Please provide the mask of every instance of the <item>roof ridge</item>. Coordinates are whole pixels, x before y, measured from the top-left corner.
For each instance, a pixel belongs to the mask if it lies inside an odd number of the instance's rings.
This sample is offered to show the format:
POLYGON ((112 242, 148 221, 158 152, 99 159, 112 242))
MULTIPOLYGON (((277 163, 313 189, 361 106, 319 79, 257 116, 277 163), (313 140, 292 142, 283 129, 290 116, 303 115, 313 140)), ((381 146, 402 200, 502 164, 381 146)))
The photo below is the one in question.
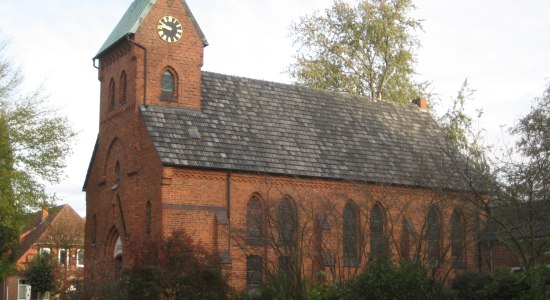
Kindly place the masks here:
POLYGON ((410 102, 399 102, 382 99, 382 100, 375 99, 371 97, 351 94, 346 92, 334 91, 310 87, 294 83, 285 83, 264 79, 260 79, 238 75, 225 74, 211 71, 201 71, 204 75, 222 78, 233 78, 239 80, 244 80, 278 87, 282 89, 286 89, 290 87, 302 91, 328 96, 344 103, 349 102, 350 99, 360 102, 364 101, 374 103, 383 103, 393 105, 408 107, 417 107, 416 105, 410 102))

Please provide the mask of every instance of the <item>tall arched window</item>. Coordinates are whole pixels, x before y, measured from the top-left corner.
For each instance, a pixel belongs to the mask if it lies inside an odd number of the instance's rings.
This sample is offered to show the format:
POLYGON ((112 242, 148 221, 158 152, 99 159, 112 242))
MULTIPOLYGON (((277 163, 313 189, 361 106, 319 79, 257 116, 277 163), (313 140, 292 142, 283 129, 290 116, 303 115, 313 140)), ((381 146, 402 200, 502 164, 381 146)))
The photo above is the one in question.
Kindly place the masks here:
POLYGON ((111 110, 114 108, 115 102, 116 93, 115 86, 115 82, 113 78, 112 77, 109 83, 109 91, 108 95, 109 103, 109 110, 111 110))
POLYGON ((385 236, 385 222, 384 213, 380 205, 376 203, 371 210, 370 219, 370 246, 371 252, 370 254, 372 258, 379 258, 387 254, 387 242, 385 236))
POLYGON ((161 88, 161 100, 174 101, 178 100, 177 99, 176 90, 176 84, 175 77, 174 73, 169 70, 165 70, 163 73, 162 77, 161 88))
POLYGON ((261 256, 253 255, 255 256, 247 256, 246 261, 246 285, 248 290, 255 289, 262 285, 263 279, 263 260, 261 256))
POLYGON ((408 227, 409 227, 407 223, 408 222, 407 218, 403 218, 402 227, 401 226, 400 245, 400 250, 401 258, 408 260, 410 257, 410 247, 411 233, 408 227))
POLYGON ((359 231, 359 216, 358 207, 352 202, 348 202, 344 208, 343 219, 343 250, 344 266, 358 266, 358 261, 357 259, 358 255, 359 231))
POLYGON ((313 240, 315 252, 315 259, 314 257, 315 266, 320 272, 323 268, 328 265, 333 265, 333 260, 325 244, 326 242, 326 238, 325 236, 328 231, 330 231, 330 226, 329 221, 326 216, 322 213, 318 213, 315 215, 314 226, 314 233, 313 240))
POLYGON ((151 203, 149 200, 146 205, 146 233, 148 233, 148 235, 151 231, 151 209, 152 211, 151 203))
POLYGON ((247 205, 247 217, 246 215, 247 226, 246 231, 247 243, 251 245, 260 245, 264 243, 264 216, 261 203, 257 196, 253 196, 249 201, 247 205))
POLYGON ((459 212, 455 210, 451 217, 451 254, 454 259, 458 261, 463 259, 463 249, 465 241, 464 227, 463 218, 459 212))
POLYGON ((94 246, 96 245, 97 237, 97 220, 96 215, 93 215, 92 218, 91 233, 92 239, 91 237, 92 242, 92 246, 94 246))
POLYGON ((121 75, 120 82, 120 89, 119 93, 120 103, 122 104, 126 102, 127 94, 127 77, 125 72, 123 71, 121 75))
POLYGON ((432 206, 428 212, 427 221, 427 229, 426 233, 428 249, 428 257, 433 264, 434 262, 434 266, 437 266, 440 258, 440 247, 441 225, 440 216, 436 208, 432 206))
POLYGON ((296 246, 297 223, 297 215, 294 206, 288 198, 284 198, 279 205, 277 213, 277 227, 279 235, 279 240, 283 245, 290 246, 296 246))

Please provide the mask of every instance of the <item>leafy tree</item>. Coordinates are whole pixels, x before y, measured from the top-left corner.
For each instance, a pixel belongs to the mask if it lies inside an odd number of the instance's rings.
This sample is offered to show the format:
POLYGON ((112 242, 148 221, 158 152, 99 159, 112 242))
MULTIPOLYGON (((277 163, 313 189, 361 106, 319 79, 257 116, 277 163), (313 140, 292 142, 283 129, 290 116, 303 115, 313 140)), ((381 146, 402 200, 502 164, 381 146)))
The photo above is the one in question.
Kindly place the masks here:
POLYGON ((59 115, 57 111, 48 107, 46 98, 40 88, 29 93, 22 90, 21 84, 23 79, 21 72, 7 55, 6 43, 0 43, 0 216, 0 239, 1 250, 0 278, 6 275, 5 269, 12 264, 18 235, 25 221, 25 214, 31 210, 53 200, 45 191, 44 183, 57 183, 61 179, 63 169, 65 165, 64 159, 70 152, 70 142, 75 135, 66 118, 59 115))
POLYGON ((56 287, 56 273, 58 270, 58 265, 56 260, 49 254, 42 254, 38 255, 32 263, 28 271, 28 275, 29 281, 32 287, 32 290, 42 294, 50 291, 54 291, 56 287))
POLYGON ((415 82, 414 77, 415 50, 420 44, 413 32, 422 29, 420 21, 407 15, 415 8, 411 0, 361 0, 354 6, 340 0, 336 0, 331 8, 326 10, 324 14, 316 13, 301 18, 299 22, 292 25, 290 34, 298 48, 296 62, 290 66, 289 72, 297 83, 316 88, 345 92, 380 99, 403 102, 425 95, 427 83, 415 82))

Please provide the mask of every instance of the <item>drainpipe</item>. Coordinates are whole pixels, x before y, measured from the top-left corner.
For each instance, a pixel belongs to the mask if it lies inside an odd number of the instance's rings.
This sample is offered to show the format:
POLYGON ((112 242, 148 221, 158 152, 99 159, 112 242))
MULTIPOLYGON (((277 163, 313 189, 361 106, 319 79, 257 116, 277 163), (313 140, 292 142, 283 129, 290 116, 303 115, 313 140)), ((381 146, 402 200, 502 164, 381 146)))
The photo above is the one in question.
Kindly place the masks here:
POLYGON ((227 208, 228 228, 228 252, 230 255, 231 251, 230 252, 231 247, 230 245, 231 243, 231 223, 230 219, 231 215, 230 211, 231 207, 231 180, 232 170, 228 170, 227 181, 227 193, 226 198, 227 196, 227 208))
POLYGON ((143 104, 147 107, 146 99, 147 95, 147 49, 143 46, 136 42, 135 40, 131 39, 130 34, 127 34, 127 40, 131 43, 142 49, 144 52, 144 64, 143 68, 144 84, 144 93, 143 104))

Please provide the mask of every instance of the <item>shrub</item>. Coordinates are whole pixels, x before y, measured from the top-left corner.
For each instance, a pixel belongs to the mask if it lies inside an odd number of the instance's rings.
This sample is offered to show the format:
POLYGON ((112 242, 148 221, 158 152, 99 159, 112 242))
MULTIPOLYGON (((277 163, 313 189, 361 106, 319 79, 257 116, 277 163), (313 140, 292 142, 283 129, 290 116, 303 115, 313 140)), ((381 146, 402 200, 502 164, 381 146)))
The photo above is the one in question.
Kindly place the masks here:
POLYGON ((434 281, 420 264, 406 262, 400 266, 394 266, 390 261, 384 260, 376 260, 369 263, 365 271, 358 276, 355 280, 350 281, 348 291, 345 296, 346 299, 436 299, 441 298, 441 293, 444 291, 442 287, 434 281))
POLYGON ((483 299, 480 294, 484 287, 491 283, 493 279, 491 275, 486 273, 468 272, 469 273, 458 274, 451 284, 451 288, 455 291, 457 298, 463 300, 468 300, 483 299))

